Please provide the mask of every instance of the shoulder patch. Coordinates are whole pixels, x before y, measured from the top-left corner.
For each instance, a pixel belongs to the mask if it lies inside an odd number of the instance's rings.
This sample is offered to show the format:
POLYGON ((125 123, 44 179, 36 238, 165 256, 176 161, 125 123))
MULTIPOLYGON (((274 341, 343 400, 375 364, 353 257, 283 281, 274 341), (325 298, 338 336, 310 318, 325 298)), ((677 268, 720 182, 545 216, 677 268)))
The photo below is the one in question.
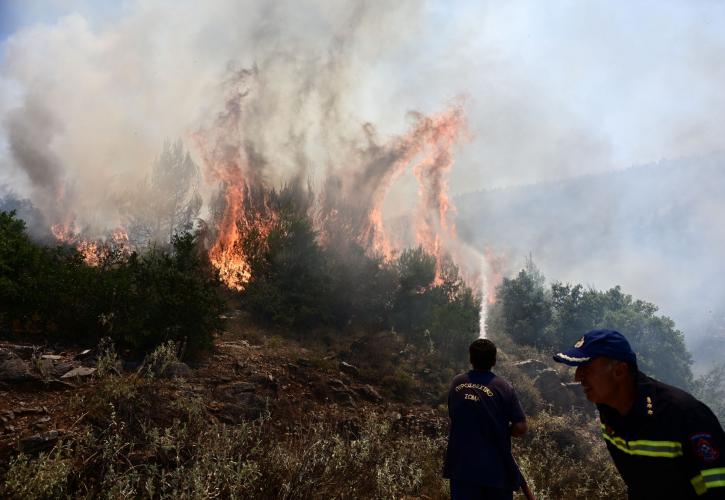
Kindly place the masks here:
POLYGON ((691 435, 690 437, 693 453, 696 457, 706 464, 713 462, 720 457, 720 450, 715 446, 711 433, 702 432, 691 435))

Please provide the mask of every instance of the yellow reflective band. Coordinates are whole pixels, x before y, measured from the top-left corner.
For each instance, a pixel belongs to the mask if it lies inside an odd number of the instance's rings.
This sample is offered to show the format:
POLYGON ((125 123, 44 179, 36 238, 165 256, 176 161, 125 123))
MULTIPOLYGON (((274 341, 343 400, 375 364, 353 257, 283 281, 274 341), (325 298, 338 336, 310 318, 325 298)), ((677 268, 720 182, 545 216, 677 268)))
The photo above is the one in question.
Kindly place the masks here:
POLYGON ((634 440, 629 442, 621 438, 612 436, 607 433, 604 425, 602 425, 602 433, 603 437, 617 448, 627 454, 654 457, 674 458, 683 455, 681 443, 674 441, 634 440))
POLYGON ((701 474, 708 489, 718 487, 725 487, 725 468, 714 468, 712 469, 701 470, 701 474))
POLYGON ((725 468, 715 468, 711 469, 706 469, 701 471, 701 473, 691 479, 691 482, 697 495, 702 495, 710 489, 720 487, 725 487, 725 468))

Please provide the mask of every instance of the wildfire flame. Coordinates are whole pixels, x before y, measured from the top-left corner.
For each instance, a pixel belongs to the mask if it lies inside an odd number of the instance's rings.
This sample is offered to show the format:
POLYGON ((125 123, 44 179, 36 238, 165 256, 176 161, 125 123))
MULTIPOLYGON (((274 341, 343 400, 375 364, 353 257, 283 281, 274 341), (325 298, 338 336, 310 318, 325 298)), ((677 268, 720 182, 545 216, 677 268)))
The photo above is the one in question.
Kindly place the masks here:
POLYGON ((207 180, 220 184, 224 194, 224 208, 215 228, 216 237, 209 250, 210 261, 219 273, 220 280, 231 289, 241 291, 251 277, 251 269, 243 248, 244 239, 254 228, 262 236, 267 235, 275 216, 269 208, 266 190, 251 166, 249 157, 245 150, 244 135, 240 120, 244 112, 244 100, 248 93, 247 85, 254 82, 255 72, 244 70, 237 75, 240 87, 234 86, 227 97, 225 109, 219 113, 213 126, 209 129, 199 131, 193 136, 201 155, 207 180))
MULTIPOLYGON (((420 246, 436 259, 436 283, 441 283, 445 256, 456 253, 456 227, 451 219, 455 210, 448 196, 447 176, 453 165, 453 149, 466 133, 465 113, 460 102, 439 113, 430 115, 411 113, 412 122, 408 132, 381 142, 376 140, 374 127, 368 124, 362 128, 368 139, 367 147, 349 146, 349 157, 335 159, 346 168, 333 169, 323 191, 309 210, 321 245, 331 241, 333 233, 355 241, 369 252, 392 261, 403 246, 420 246), (418 183, 418 201, 407 238, 386 228, 383 208, 387 195, 398 180, 407 173, 418 183)), ((208 126, 192 134, 207 185, 218 188, 219 198, 209 204, 212 222, 208 227, 208 255, 222 282, 231 289, 241 291, 252 277, 248 244, 250 236, 264 242, 279 216, 270 202, 270 190, 264 180, 263 170, 266 160, 256 155, 248 118, 253 115, 258 80, 257 69, 240 71, 231 79, 223 108, 208 126)), ((57 239, 75 246, 89 265, 98 266, 108 254, 110 245, 130 251, 131 245, 127 233, 120 228, 103 239, 81 238, 74 224, 58 224, 52 230, 57 239)))
MULTIPOLYGON (((448 220, 453 207, 447 196, 446 174, 453 165, 452 149, 459 138, 465 122, 462 106, 456 106, 433 116, 416 115, 414 124, 407 134, 394 138, 387 144, 373 148, 374 152, 349 184, 348 192, 337 193, 328 209, 317 209, 316 225, 322 243, 328 241, 330 232, 343 230, 369 251, 391 260, 399 250, 384 226, 383 203, 394 182, 406 171, 411 171, 418 180, 420 197, 414 243, 435 257, 438 264, 436 281, 440 280, 445 241, 455 240, 455 226, 448 220), (362 218, 353 217, 348 221, 340 214, 363 213, 362 218), (345 207, 351 198, 358 205, 345 207)), ((274 210, 269 208, 264 185, 257 176, 244 147, 243 131, 239 125, 239 118, 244 112, 243 99, 247 94, 243 92, 232 93, 224 112, 219 115, 214 127, 197 133, 194 137, 201 153, 207 177, 219 183, 223 191, 224 208, 215 228, 216 236, 209 250, 210 260, 219 272, 220 278, 231 289, 242 290, 251 277, 251 271, 242 246, 245 238, 253 229, 266 236, 275 218, 274 210)))
POLYGON ((401 157, 394 163, 373 197, 367 224, 362 233, 362 240, 372 240, 372 250, 377 251, 389 259, 393 257, 395 247, 383 224, 382 205, 393 183, 406 168, 410 168, 418 181, 419 189, 419 203, 415 221, 415 245, 419 245, 436 258, 436 282, 440 282, 441 276, 445 240, 456 240, 455 226, 448 220, 453 207, 448 197, 446 175, 453 165, 452 150, 465 128, 465 120, 462 106, 458 105, 433 116, 416 115, 416 124, 409 133, 394 141, 394 149, 402 152, 401 157))
POLYGON ((51 226, 51 232, 57 240, 67 245, 74 246, 81 255, 85 263, 91 267, 97 267, 107 259, 113 250, 117 251, 121 256, 127 257, 132 251, 127 232, 121 228, 117 228, 112 231, 108 237, 96 239, 85 239, 80 236, 80 231, 73 222, 61 224, 59 223, 51 226))

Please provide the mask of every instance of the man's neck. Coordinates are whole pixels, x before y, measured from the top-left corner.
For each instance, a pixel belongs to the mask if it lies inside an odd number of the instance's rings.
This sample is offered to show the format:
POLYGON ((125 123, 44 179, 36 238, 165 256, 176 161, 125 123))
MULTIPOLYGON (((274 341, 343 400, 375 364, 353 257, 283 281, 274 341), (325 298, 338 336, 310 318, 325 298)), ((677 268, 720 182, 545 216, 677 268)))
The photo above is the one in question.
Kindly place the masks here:
POLYGON ((629 378, 627 382, 620 385, 618 390, 612 402, 608 405, 612 407, 622 416, 629 414, 634 404, 636 397, 636 385, 633 379, 629 378))

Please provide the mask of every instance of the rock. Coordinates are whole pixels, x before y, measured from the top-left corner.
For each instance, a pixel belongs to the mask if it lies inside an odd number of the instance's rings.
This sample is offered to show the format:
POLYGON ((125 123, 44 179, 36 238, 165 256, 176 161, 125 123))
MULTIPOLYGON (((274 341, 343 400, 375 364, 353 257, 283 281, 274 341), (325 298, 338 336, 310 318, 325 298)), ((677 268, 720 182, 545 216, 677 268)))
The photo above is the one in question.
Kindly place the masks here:
POLYGON ((344 382, 338 379, 333 378, 328 380, 328 385, 334 388, 342 389, 346 389, 346 386, 344 382))
POLYGON ((382 396, 378 393, 376 389, 369 385, 364 385, 353 388, 359 396, 364 399, 371 402, 379 402, 383 401, 382 396))
POLYGON ((565 388, 569 391, 572 396, 573 403, 572 404, 586 413, 590 415, 594 415, 594 411, 596 407, 594 404, 588 401, 581 385, 579 382, 571 382, 567 383, 564 383, 565 388))
MULTIPOLYGON (((9 350, 14 353, 18 357, 24 360, 31 360, 33 356, 37 350, 37 346, 11 345, 9 350)), ((0 357, 1 360, 1 354, 0 357)))
POLYGON ((32 423, 32 426, 37 429, 43 429, 47 428, 47 424, 51 421, 51 417, 50 416, 46 416, 40 418, 32 423))
POLYGON ((22 439, 18 443, 18 448, 20 452, 28 454, 35 454, 50 449, 55 445, 59 438, 59 432, 54 430, 47 432, 38 434, 22 439))
POLYGON ((339 370, 342 372, 355 377, 359 376, 359 372, 358 368, 342 360, 339 364, 339 370))
POLYGON ((539 391, 544 400, 560 410, 567 410, 574 404, 574 398, 572 394, 565 384, 561 380, 555 369, 548 368, 539 372, 534 381, 534 385, 539 391))
POLYGON ((348 406, 355 407, 355 402, 352 395, 349 390, 343 389, 333 388, 330 392, 331 399, 343 405, 348 406))
POLYGON ((238 400, 240 394, 245 393, 250 393, 255 391, 257 387, 253 384, 248 382, 238 382, 215 388, 212 395, 218 400, 234 402, 238 400))
POLYGON ((540 372, 545 370, 549 368, 544 362, 538 360, 532 359, 529 359, 513 363, 513 365, 520 370, 530 378, 535 378, 540 372))
POLYGON ((55 378, 59 378, 73 369, 74 365, 70 363, 54 363, 48 368, 48 372, 50 376, 55 378))
POLYGON ((0 349, 0 381, 15 383, 39 380, 40 377, 31 372, 29 364, 18 356, 13 352, 7 349, 0 349))
POLYGON ((18 407, 11 411, 16 415, 33 414, 38 414, 47 413, 47 409, 39 407, 18 407))
POLYGON ((96 368, 91 368, 82 366, 73 369, 62 376, 61 375, 61 379, 84 378, 89 376, 96 372, 96 368))

